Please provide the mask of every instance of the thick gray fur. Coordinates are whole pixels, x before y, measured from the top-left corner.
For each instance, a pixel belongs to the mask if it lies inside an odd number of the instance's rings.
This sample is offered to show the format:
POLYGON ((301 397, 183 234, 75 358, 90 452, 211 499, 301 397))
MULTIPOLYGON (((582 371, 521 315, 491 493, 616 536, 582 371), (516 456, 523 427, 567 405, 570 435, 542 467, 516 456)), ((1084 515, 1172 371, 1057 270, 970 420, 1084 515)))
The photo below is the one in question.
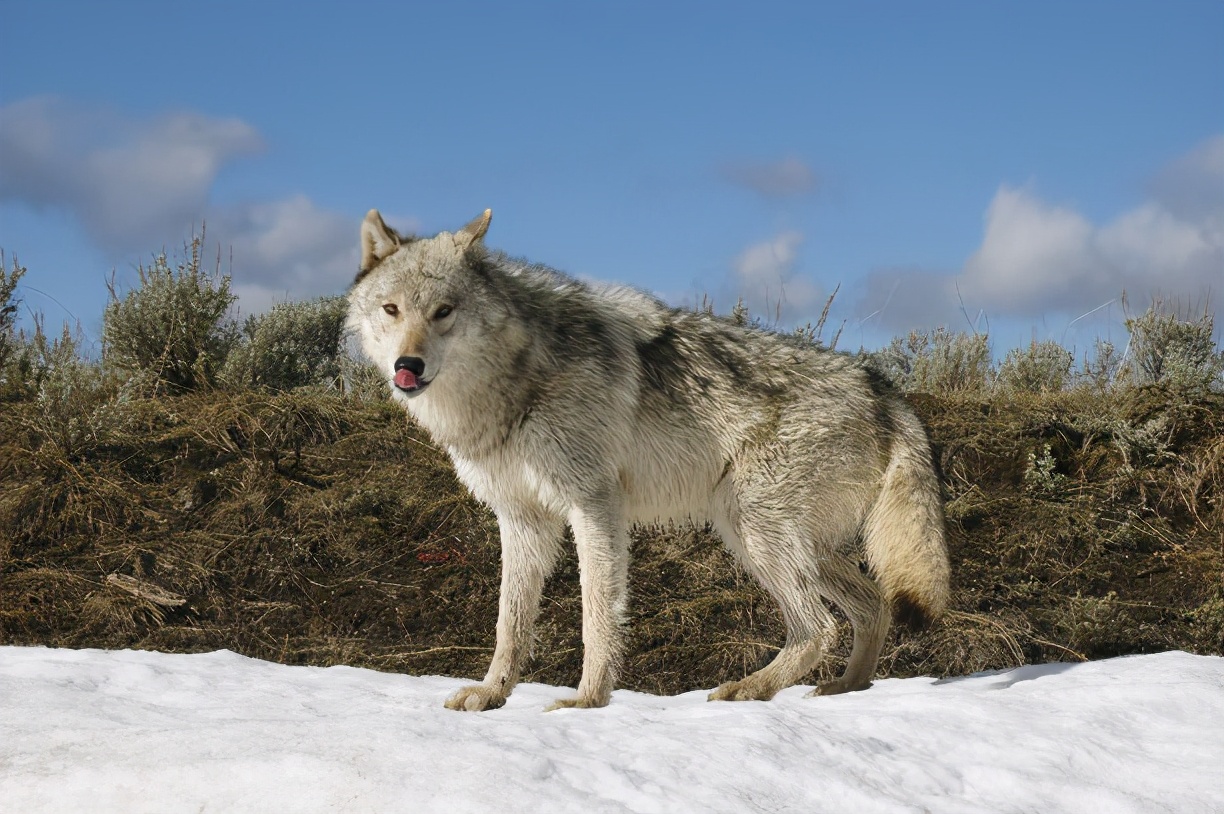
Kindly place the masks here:
POLYGON ((449 454, 463 483, 498 517, 502 540, 502 576, 495 652, 484 682, 463 688, 445 703, 454 710, 482 710, 501 706, 519 679, 529 652, 543 584, 561 556, 564 526, 573 529, 581 575, 584 657, 578 695, 555 706, 597 707, 608 703, 622 658, 631 523, 673 520, 711 523, 738 560, 780 604, 787 631, 786 643, 770 665, 712 691, 711 700, 767 699, 812 671, 833 637, 836 626, 824 600, 838 604, 854 625, 853 648, 843 677, 817 687, 813 695, 863 689, 871 684, 892 612, 914 624, 937 618, 948 602, 949 572, 941 497, 926 433, 911 409, 882 378, 851 356, 810 347, 701 313, 674 309, 635 289, 588 284, 484 249, 489 211, 459 231, 421 239, 398 235, 372 210, 362 225, 362 268, 350 294, 350 324, 359 333, 365 353, 393 383, 395 360, 409 356, 423 360, 422 388, 409 394, 391 384, 394 396, 449 454))

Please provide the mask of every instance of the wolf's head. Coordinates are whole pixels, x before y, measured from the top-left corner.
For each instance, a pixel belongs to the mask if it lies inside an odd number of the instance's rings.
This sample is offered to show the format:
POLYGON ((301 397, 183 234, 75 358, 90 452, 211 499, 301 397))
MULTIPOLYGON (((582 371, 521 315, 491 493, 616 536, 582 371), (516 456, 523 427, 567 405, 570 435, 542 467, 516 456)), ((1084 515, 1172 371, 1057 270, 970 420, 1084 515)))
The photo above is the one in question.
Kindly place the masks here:
POLYGON ((496 334, 501 309, 494 302, 484 264, 486 253, 481 243, 491 220, 490 209, 456 232, 442 232, 428 239, 403 236, 386 226, 377 210, 370 210, 361 227, 361 267, 350 293, 349 323, 360 335, 363 350, 393 385, 398 396, 414 399, 437 383, 458 382, 480 361, 478 356, 488 344, 476 340, 496 334))

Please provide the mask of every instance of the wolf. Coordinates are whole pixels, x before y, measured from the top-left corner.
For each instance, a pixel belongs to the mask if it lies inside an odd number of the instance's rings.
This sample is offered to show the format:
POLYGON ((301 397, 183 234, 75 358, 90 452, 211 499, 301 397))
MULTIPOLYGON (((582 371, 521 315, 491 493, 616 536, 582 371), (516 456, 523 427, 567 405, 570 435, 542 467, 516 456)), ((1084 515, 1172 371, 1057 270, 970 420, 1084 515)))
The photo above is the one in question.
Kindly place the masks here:
POLYGON ((359 336, 363 351, 386 376, 393 396, 449 455, 463 484, 495 513, 500 529, 502 566, 495 652, 483 682, 461 688, 444 703, 449 709, 476 711, 501 707, 519 680, 528 657, 543 586, 563 553, 564 527, 571 527, 580 569, 584 655, 578 692, 549 709, 608 705, 622 658, 631 524, 675 520, 709 524, 781 607, 786 643, 766 667, 715 688, 709 700, 766 700, 811 672, 834 637, 836 623, 824 601, 837 604, 853 624, 852 650, 842 677, 819 685, 812 695, 862 690, 870 685, 892 617, 919 627, 940 615, 949 597, 949 570, 942 499, 927 434, 914 413, 883 377, 859 359, 702 313, 673 308, 633 288, 593 284, 485 248, 490 209, 457 231, 422 238, 396 232, 372 209, 360 228, 360 270, 349 292, 349 325, 359 336))

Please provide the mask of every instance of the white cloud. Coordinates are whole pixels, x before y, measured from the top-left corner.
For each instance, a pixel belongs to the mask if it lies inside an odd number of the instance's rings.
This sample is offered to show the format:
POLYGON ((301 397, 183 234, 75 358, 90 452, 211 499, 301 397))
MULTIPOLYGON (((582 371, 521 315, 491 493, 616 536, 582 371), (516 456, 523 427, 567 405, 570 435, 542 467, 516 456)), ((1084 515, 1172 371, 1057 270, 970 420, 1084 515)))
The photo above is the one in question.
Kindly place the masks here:
POLYGON ((778 198, 802 195, 813 191, 817 185, 817 177, 814 171, 802 160, 792 155, 775 162, 732 162, 720 167, 723 177, 735 184, 751 190, 767 198, 778 198))
POLYGON ((740 282, 748 286, 776 284, 780 279, 793 275, 798 255, 798 249, 803 240, 802 234, 794 230, 783 232, 768 240, 751 245, 738 255, 734 262, 734 271, 740 282))
POLYGON ((1070 209, 1049 206, 1027 191, 1003 186, 996 194, 987 211, 984 237, 981 246, 967 261, 957 280, 962 296, 995 309, 1024 313, 1040 312, 1047 304, 1066 302, 1085 281, 1084 277, 1101 277, 1102 261, 1095 251, 1093 226, 1085 219, 1070 209))
POLYGON ((209 243, 217 242, 232 251, 234 288, 240 297, 240 305, 245 313, 260 312, 276 302, 303 299, 343 289, 354 278, 358 263, 358 223, 356 219, 320 208, 303 194, 282 200, 237 206, 216 211, 208 221, 209 243))
POLYGON ((205 223, 209 248, 219 247, 244 313, 255 313, 285 299, 302 299, 344 289, 356 273, 359 218, 325 210, 301 193, 283 199, 218 206, 210 202, 211 191, 221 170, 238 158, 261 150, 263 142, 255 128, 240 120, 182 112, 138 120, 107 109, 81 109, 54 97, 39 97, 0 108, 0 199, 39 208, 55 208, 72 214, 95 244, 117 258, 145 256, 188 235, 191 229, 205 223))
POLYGON ((75 108, 57 97, 38 97, 0 107, 0 163, 6 170, 0 177, 0 200, 19 201, 35 207, 58 207, 76 215, 95 244, 114 252, 145 250, 203 216, 213 184, 222 167, 235 159, 261 150, 263 142, 253 127, 239 120, 215 118, 192 112, 166 114, 146 120, 128 119, 106 109, 75 108))
POLYGON ((733 295, 744 300, 751 313, 771 321, 785 322, 807 315, 820 298, 820 290, 812 280, 797 273, 799 250, 804 235, 794 230, 782 232, 767 240, 749 246, 734 259, 732 266, 732 279, 733 295))
POLYGON ((971 314, 980 310, 991 316, 1039 317, 1046 313, 1079 314, 1127 291, 1139 301, 1151 294, 1197 299, 1224 289, 1224 137, 1214 138, 1169 165, 1153 181, 1151 199, 1102 225, 1095 225, 1077 211, 1045 202, 1030 189, 1001 186, 987 209, 982 243, 956 274, 885 268, 869 274, 859 313, 879 312, 883 325, 900 330, 950 321, 963 304, 971 314))
POLYGON ((1188 153, 1172 162, 1155 176, 1148 186, 1151 197, 1163 207, 1178 217, 1192 221, 1215 220, 1215 229, 1223 228, 1219 222, 1224 216, 1224 133, 1209 139, 1188 153))
POLYGON ((1180 218, 1158 204, 1149 203, 1127 213, 1096 233, 1097 246, 1105 261, 1105 268, 1115 272, 1115 281, 1119 279, 1130 289, 1165 289, 1170 292, 1196 295, 1211 287, 1224 288, 1224 209, 1216 215, 1214 224, 1207 221, 1199 223, 1180 218))

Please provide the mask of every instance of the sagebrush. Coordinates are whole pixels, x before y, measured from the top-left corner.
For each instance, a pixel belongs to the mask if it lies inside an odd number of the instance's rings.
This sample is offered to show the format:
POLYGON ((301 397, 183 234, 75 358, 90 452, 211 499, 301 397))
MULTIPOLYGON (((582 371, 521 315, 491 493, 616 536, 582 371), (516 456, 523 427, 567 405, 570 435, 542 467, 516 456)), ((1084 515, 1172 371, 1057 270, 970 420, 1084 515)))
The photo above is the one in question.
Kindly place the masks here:
POLYGON ((194 237, 184 249, 184 256, 175 263, 164 253, 155 256, 150 265, 138 267, 139 285, 121 297, 112 282, 110 286, 111 300, 104 311, 102 338, 104 363, 110 368, 131 375, 149 376, 152 383, 172 392, 182 392, 214 384, 239 333, 234 321, 227 316, 237 297, 230 290, 230 278, 215 268, 211 273, 203 265, 204 235, 194 237))

